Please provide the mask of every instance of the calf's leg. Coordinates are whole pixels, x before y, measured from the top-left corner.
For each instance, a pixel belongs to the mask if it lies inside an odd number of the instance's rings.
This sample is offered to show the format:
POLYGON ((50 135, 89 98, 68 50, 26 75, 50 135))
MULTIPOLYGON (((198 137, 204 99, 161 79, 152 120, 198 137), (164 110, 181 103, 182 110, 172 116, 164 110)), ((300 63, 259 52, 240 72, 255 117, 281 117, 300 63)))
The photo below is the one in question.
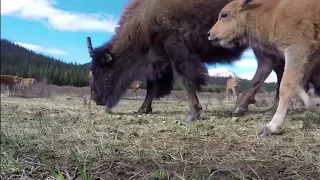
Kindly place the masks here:
POLYGON ((317 112, 319 111, 319 106, 320 102, 316 100, 311 99, 309 95, 306 92, 303 86, 303 79, 305 74, 308 67, 308 50, 303 51, 302 47, 292 47, 284 52, 286 60, 285 67, 280 87, 280 91, 279 96, 280 94, 279 103, 277 109, 272 119, 264 128, 259 134, 259 136, 269 136, 274 134, 278 134, 283 127, 286 115, 287 115, 288 107, 290 101, 295 95, 299 95, 308 109, 317 112))

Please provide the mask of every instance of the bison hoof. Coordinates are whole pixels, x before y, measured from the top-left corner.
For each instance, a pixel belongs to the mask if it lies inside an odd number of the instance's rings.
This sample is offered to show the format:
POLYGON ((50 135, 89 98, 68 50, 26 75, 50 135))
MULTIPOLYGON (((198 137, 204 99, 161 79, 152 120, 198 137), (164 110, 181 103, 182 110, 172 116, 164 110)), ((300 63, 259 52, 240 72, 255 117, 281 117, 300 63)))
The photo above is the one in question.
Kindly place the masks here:
POLYGON ((151 114, 152 112, 152 108, 140 108, 137 113, 140 115, 145 114, 151 114))
POLYGON ((200 115, 201 114, 189 114, 185 119, 185 121, 193 121, 199 119, 200 115))
POLYGON ((231 115, 237 117, 243 116, 244 114, 247 110, 243 108, 239 107, 236 108, 232 111, 231 115))
POLYGON ((271 131, 268 127, 264 127, 264 129, 257 135, 260 137, 264 137, 274 135, 280 135, 284 133, 284 131, 285 127, 282 128, 274 132, 271 131))

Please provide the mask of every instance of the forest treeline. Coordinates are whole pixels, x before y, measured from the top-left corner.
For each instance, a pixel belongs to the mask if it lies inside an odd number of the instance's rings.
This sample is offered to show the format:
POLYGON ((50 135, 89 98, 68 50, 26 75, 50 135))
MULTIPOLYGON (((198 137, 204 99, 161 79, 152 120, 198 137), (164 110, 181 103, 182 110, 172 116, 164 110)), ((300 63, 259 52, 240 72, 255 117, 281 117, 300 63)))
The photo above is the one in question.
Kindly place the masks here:
MULTIPOLYGON (((5 39, 1 39, 1 74, 5 74, 16 75, 24 77, 31 77, 35 78, 39 81, 60 86, 68 85, 78 87, 88 86, 89 63, 85 64, 68 63, 58 59, 29 50, 12 42, 12 41, 5 39)), ((204 90, 202 91, 217 92, 225 91, 225 85, 228 78, 226 77, 210 77, 208 81, 208 85, 202 89, 204 90)), ((276 83, 264 83, 263 89, 266 91, 274 91, 276 87, 276 83)), ((174 90, 182 90, 183 88, 181 81, 175 77, 174 90)), ((240 90, 241 92, 250 81, 242 79, 240 82, 240 90)), ((145 88, 144 82, 141 88, 145 88)))
POLYGON ((31 77, 35 78, 39 81, 45 82, 48 84, 53 84, 61 86, 66 85, 76 86, 77 87, 88 86, 88 78, 89 68, 85 66, 70 62, 71 63, 67 63, 49 56, 34 52, 16 44, 9 40, 5 39, 1 39, 1 74, 5 74, 16 75, 24 77, 31 77))

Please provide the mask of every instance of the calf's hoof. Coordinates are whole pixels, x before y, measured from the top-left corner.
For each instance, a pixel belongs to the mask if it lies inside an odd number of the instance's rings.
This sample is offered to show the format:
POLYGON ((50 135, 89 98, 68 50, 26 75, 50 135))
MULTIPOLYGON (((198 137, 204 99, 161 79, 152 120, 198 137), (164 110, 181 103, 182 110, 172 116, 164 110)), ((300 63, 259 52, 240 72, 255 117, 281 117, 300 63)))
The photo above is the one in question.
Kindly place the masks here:
POLYGON ((152 112, 152 108, 141 108, 136 112, 140 115, 145 114, 151 114, 152 112))
POLYGON ((231 113, 232 116, 239 117, 243 116, 246 111, 247 113, 247 110, 243 108, 239 107, 238 107, 234 109, 231 113))
POLYGON ((196 114, 191 114, 187 115, 187 118, 186 116, 185 121, 193 121, 199 119, 200 115, 199 113, 194 113, 196 114))
POLYGON ((280 135, 284 133, 285 127, 282 128, 274 132, 272 132, 266 125, 263 130, 257 135, 260 137, 264 137, 274 135, 280 135))

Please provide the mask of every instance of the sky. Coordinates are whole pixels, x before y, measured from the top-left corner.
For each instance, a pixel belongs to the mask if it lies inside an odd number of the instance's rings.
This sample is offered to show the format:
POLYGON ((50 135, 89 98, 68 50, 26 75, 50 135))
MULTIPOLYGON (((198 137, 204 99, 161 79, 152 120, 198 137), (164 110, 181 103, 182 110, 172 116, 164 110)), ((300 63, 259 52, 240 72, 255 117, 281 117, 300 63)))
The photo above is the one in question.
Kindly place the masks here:
MULTIPOLYGON (((76 62, 80 64, 88 63, 91 60, 88 53, 86 43, 86 37, 90 36, 94 47, 101 45, 109 40, 114 35, 114 29, 117 25, 118 18, 128 0, 36 0, 1 0, 1 38, 8 39, 28 49, 51 56, 66 62, 76 62)), ((251 49, 247 49, 242 55, 240 60, 230 65, 218 65, 208 66, 209 74, 213 74, 217 72, 234 71, 240 78, 251 80, 256 71, 257 65, 256 58, 251 49)), ((276 82, 276 76, 273 71, 265 82, 276 82)))

